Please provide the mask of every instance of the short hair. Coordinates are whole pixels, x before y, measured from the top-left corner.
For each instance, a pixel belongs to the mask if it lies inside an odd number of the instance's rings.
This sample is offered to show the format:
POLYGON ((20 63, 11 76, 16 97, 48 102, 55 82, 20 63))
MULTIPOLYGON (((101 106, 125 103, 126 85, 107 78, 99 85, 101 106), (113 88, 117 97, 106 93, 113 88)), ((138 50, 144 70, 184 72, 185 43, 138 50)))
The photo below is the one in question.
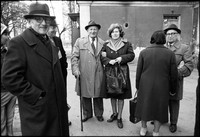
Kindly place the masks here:
POLYGON ((152 34, 150 42, 152 44, 156 43, 154 44, 165 44, 166 43, 166 39, 165 34, 163 30, 159 30, 157 31, 156 31, 152 34))
POLYGON ((123 37, 125 34, 122 28, 122 25, 121 25, 117 23, 113 23, 113 25, 112 23, 108 29, 107 33, 110 38, 111 36, 111 34, 115 28, 118 28, 120 33, 120 37, 123 37))

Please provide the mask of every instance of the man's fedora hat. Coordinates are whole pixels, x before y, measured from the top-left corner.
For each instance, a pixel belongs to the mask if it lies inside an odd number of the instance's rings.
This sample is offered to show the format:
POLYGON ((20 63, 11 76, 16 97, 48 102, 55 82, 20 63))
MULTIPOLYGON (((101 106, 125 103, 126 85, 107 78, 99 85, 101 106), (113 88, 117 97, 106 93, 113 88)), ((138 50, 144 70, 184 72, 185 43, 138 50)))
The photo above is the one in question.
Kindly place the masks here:
POLYGON ((57 24, 55 19, 51 21, 50 26, 57 26, 59 24, 57 24))
POLYGON ((175 24, 171 24, 168 28, 164 30, 165 34, 166 34, 168 30, 175 30, 180 34, 181 34, 181 30, 179 29, 178 28, 175 24))
POLYGON ((96 22, 92 20, 90 21, 89 22, 87 26, 85 26, 86 31, 89 27, 94 26, 98 27, 99 30, 101 27, 100 25, 95 23, 96 22))
POLYGON ((55 19, 55 16, 50 16, 49 8, 47 4, 43 4, 38 2, 34 3, 32 3, 29 8, 29 13, 26 15, 24 15, 25 20, 26 19, 31 18, 36 16, 47 17, 55 19))

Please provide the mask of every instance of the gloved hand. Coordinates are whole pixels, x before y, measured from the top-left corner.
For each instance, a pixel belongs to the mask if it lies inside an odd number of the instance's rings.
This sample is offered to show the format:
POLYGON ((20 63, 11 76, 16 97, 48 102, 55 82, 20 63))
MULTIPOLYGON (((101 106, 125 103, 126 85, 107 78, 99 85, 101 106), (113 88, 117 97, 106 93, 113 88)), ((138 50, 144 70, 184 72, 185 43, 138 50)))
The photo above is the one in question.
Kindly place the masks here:
POLYGON ((111 60, 110 59, 109 64, 114 65, 116 62, 116 60, 111 60))
POLYGON ((122 61, 122 57, 119 57, 114 60, 119 63, 122 61))

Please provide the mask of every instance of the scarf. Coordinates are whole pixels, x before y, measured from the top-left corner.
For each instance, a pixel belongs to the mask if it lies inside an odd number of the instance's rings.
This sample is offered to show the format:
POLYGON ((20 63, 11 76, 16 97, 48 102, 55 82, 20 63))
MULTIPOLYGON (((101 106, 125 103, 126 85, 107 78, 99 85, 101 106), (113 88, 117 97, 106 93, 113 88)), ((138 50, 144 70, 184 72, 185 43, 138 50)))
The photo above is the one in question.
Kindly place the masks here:
POLYGON ((108 44, 106 45, 112 49, 112 50, 116 51, 120 49, 120 48, 124 46, 124 43, 122 42, 123 40, 124 39, 120 38, 116 40, 115 40, 112 39, 108 40, 108 44))

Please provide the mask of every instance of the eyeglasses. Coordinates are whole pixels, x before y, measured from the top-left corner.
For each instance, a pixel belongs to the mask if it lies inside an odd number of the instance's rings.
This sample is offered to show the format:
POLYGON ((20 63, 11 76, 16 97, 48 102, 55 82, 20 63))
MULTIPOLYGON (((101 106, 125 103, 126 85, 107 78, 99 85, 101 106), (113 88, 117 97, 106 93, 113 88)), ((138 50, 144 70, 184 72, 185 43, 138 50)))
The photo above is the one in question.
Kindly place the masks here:
POLYGON ((173 36, 176 34, 179 34, 177 33, 168 33, 165 35, 170 36, 170 35, 173 36))
POLYGON ((49 24, 51 23, 52 19, 51 18, 41 17, 35 17, 32 19, 34 19, 39 23, 41 23, 45 20, 46 23, 49 24))

